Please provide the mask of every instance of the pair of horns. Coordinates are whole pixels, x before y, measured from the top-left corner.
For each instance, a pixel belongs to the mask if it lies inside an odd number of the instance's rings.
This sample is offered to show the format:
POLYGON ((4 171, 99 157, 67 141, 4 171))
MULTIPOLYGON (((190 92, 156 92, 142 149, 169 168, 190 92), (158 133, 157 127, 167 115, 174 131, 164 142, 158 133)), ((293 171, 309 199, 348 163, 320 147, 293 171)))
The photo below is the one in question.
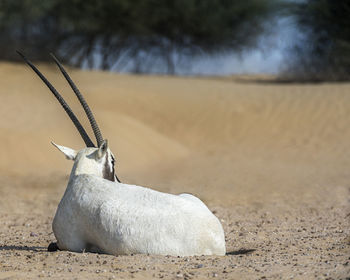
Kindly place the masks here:
MULTIPOLYGON (((17 52, 24 60, 33 70, 40 78, 46 85, 54 95, 68 115, 72 121, 79 132, 87 147, 95 147, 94 143, 93 143, 85 130, 69 106, 58 92, 39 70, 21 53, 18 50, 17 52)), ((88 118, 94 134, 96 138, 97 142, 97 146, 100 147, 103 142, 103 138, 99 128, 91 110, 88 105, 84 98, 70 77, 56 57, 52 54, 50 54, 59 68, 61 72, 67 81, 77 97, 81 104, 88 118)))

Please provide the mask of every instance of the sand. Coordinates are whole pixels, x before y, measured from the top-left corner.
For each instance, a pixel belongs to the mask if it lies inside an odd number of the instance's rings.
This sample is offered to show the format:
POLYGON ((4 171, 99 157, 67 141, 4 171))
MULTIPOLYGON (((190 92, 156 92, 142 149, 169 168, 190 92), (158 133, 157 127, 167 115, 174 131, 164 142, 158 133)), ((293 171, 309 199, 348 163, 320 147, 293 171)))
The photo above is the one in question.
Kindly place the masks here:
MULTIPOLYGON (((350 277, 350 83, 298 84, 283 84, 259 77, 195 77, 137 76, 69 69, 72 77, 85 95, 94 112, 102 131, 117 159, 117 174, 123 182, 141 185, 171 193, 190 192, 201 198, 222 222, 226 237, 227 255, 223 257, 207 256, 181 258, 168 256, 135 255, 131 256, 113 256, 88 253, 46 252, 47 245, 55 239, 50 226, 58 203, 64 192, 72 163, 68 161, 51 145, 50 141, 77 149, 85 146, 73 126, 51 94, 28 67, 21 64, 0 63, 0 141, 2 149, 0 159, 0 279, 36 279, 40 277, 56 279, 254 279, 346 279, 350 277)), ((87 121, 75 97, 54 65, 38 65, 63 95, 86 126, 87 121)))

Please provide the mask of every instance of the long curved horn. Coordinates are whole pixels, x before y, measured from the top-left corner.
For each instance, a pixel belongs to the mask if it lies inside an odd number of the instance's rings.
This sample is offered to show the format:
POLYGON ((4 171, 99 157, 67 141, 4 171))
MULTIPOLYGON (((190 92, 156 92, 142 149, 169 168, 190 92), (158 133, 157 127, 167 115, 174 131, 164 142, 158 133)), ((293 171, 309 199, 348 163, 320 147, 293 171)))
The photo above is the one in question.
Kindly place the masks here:
POLYGON ((79 100, 88 118, 92 128, 97 141, 97 146, 100 147, 103 142, 103 138, 99 128, 91 110, 86 101, 82 95, 79 90, 61 64, 55 56, 51 53, 50 52, 51 57, 52 57, 62 73, 74 92, 79 100))
POLYGON ((79 132, 87 147, 95 147, 94 143, 91 140, 83 127, 69 106, 65 101, 63 98, 52 85, 36 67, 21 53, 18 51, 16 51, 33 70, 40 78, 50 90, 54 95, 68 115, 72 121, 79 132))

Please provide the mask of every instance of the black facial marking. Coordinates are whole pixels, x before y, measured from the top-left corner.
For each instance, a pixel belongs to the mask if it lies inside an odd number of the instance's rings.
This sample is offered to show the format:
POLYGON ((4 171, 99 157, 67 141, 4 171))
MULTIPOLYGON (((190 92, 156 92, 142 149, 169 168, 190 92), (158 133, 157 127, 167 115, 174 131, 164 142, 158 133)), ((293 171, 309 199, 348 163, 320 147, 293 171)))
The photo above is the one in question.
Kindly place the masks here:
POLYGON ((110 170, 109 163, 108 152, 106 152, 105 157, 105 162, 103 168, 102 174, 104 179, 106 179, 114 182, 115 181, 114 166, 114 160, 112 156, 112 171, 110 170))

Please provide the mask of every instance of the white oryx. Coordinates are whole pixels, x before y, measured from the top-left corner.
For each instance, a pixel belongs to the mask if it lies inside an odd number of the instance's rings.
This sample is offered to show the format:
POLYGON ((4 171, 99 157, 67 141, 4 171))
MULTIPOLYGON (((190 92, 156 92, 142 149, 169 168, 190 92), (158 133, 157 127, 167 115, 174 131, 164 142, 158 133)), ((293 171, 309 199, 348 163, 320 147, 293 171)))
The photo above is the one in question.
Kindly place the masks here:
POLYGON ((53 58, 80 101, 89 119, 96 137, 98 147, 95 146, 74 114, 62 97, 32 63, 19 53, 49 88, 63 107, 79 131, 87 147, 78 151, 54 144, 67 158, 74 161, 68 184, 65 193, 58 206, 52 227, 58 243, 49 244, 49 250, 59 249, 80 252, 86 251, 104 253, 116 255, 131 254, 154 254, 180 256, 203 255, 226 255, 224 231, 220 222, 201 200, 190 194, 173 195, 156 191, 148 188, 120 183, 114 171, 114 156, 108 147, 107 141, 103 139, 92 113, 81 94, 57 59, 53 58))

